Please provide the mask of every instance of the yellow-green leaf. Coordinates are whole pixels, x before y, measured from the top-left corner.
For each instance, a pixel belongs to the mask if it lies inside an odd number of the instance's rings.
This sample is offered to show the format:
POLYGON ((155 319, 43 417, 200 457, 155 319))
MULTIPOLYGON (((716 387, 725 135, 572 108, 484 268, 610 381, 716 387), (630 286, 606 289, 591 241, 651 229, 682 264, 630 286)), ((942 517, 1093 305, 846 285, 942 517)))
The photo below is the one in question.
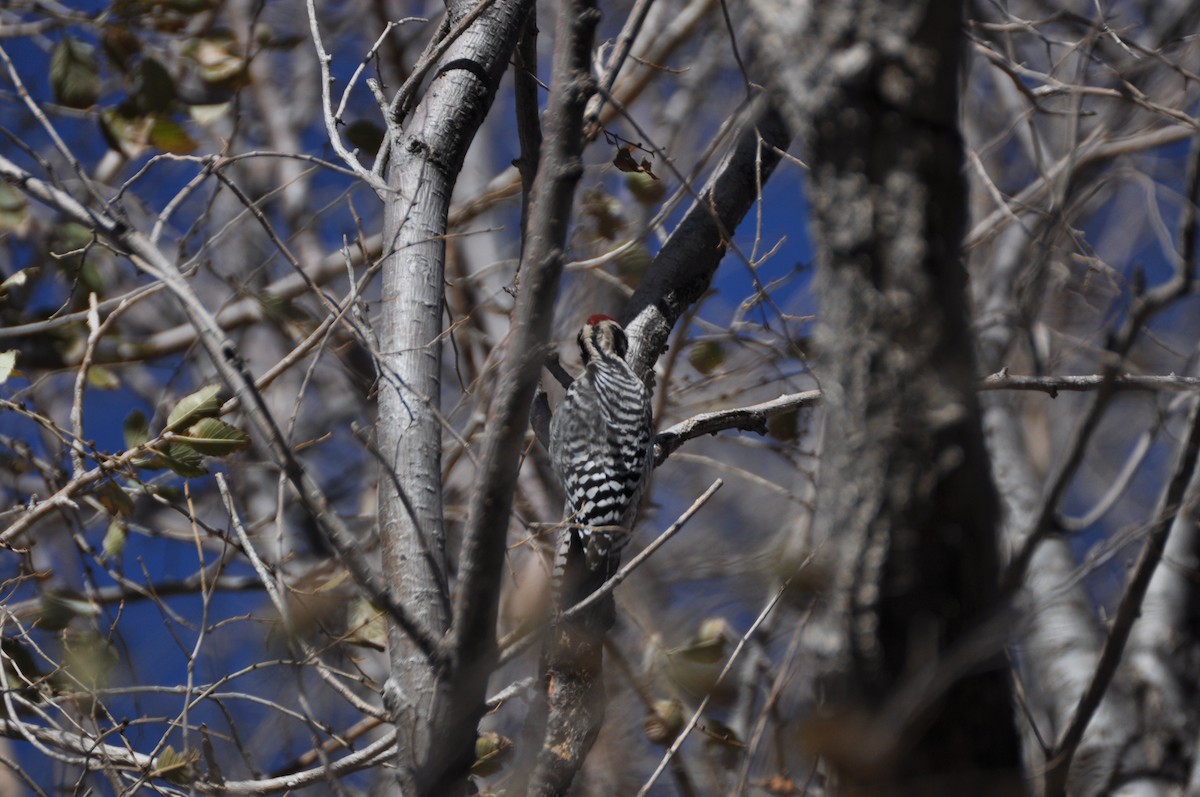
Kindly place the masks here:
POLYGON ((186 433, 175 437, 176 442, 184 443, 204 455, 215 457, 227 456, 249 446, 250 438, 245 432, 238 428, 215 418, 205 418, 190 427, 186 433))
POLYGON ((115 390, 121 387, 120 379, 112 370, 102 366, 90 366, 87 372, 87 380, 90 385, 98 389, 105 390, 115 390))
POLYGON ((128 536, 128 526, 124 518, 117 516, 110 521, 102 545, 103 556, 108 559, 116 559, 120 557, 124 549, 128 536))
POLYGON ((174 431, 185 426, 202 417, 210 417, 216 414, 219 408, 219 404, 216 397, 221 387, 216 384, 210 384, 180 400, 172 410, 168 418, 166 431, 174 431))

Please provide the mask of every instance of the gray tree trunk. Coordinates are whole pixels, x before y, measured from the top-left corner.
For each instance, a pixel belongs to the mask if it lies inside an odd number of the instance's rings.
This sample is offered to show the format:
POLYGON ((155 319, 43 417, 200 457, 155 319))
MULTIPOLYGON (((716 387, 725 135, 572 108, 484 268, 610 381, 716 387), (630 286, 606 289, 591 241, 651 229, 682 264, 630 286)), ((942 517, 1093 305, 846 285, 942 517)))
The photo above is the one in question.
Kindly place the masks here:
POLYGON ((981 433, 960 246, 965 222, 962 143, 957 124, 961 5, 953 0, 910 3, 861 2, 813 5, 806 16, 770 0, 753 4, 786 95, 793 123, 806 132, 815 236, 818 244, 821 321, 817 334, 827 411, 825 447, 818 485, 817 537, 837 546, 839 599, 829 616, 845 645, 835 660, 829 696, 843 723, 865 715, 854 743, 817 745, 837 770, 843 793, 981 794, 984 788, 1018 789, 1019 754, 1000 633, 978 630, 995 609, 998 573, 996 546, 998 506, 981 433))
MULTIPOLYGON (((378 445, 382 461, 379 515, 384 570, 398 598, 435 637, 446 632, 451 618, 442 505, 440 379, 442 345, 445 236, 451 193, 469 144, 491 104, 497 84, 508 63, 530 4, 524 0, 498 0, 447 50, 393 148, 386 181, 395 192, 387 198, 383 234, 383 293, 378 335, 382 358, 379 391, 378 445)), ((471 751, 439 750, 435 736, 439 670, 399 628, 392 627, 389 634, 391 673, 386 694, 398 733, 398 779, 405 795, 427 794, 451 769, 468 762, 471 751)), ((452 25, 472 10, 470 4, 456 3, 449 10, 452 25)))

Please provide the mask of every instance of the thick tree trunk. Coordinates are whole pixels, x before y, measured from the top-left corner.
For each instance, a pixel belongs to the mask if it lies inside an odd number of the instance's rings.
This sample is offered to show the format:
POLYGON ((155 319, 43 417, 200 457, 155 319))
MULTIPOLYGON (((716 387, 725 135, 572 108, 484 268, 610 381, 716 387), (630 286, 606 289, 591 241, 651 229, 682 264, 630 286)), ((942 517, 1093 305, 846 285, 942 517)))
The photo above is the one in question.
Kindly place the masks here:
MULTIPOLYGON (((446 223, 451 195, 468 146, 491 104, 498 82, 508 63, 530 4, 525 0, 497 0, 445 53, 426 91, 393 146, 386 182, 396 192, 388 197, 383 232, 383 292, 378 334, 382 357, 379 390, 378 445, 384 468, 381 474, 379 515, 384 569, 399 600, 438 636, 445 632, 451 619, 442 506, 440 380, 446 223)), ((391 677, 385 694, 398 731, 398 778, 405 795, 425 794, 454 761, 469 765, 471 750, 448 751, 434 738, 439 668, 394 626, 389 635, 391 677)), ((451 24, 464 17, 472 8, 462 3, 450 6, 451 24)))
POLYGON ((870 1, 814 5, 810 16, 789 14, 769 0, 758 0, 756 11, 783 35, 768 37, 795 123, 807 131, 814 227, 819 247, 820 326, 817 334, 827 406, 825 446, 818 489, 818 537, 838 546, 839 601, 832 616, 845 641, 829 693, 835 705, 864 712, 873 743, 823 749, 838 770, 843 793, 981 794, 980 788, 1019 789, 1017 744, 1000 633, 981 635, 976 629, 995 607, 997 502, 982 441, 960 252, 966 206, 957 107, 961 6, 953 0, 905 3, 870 1), (906 713, 894 713, 897 688, 924 677, 931 681, 906 713))

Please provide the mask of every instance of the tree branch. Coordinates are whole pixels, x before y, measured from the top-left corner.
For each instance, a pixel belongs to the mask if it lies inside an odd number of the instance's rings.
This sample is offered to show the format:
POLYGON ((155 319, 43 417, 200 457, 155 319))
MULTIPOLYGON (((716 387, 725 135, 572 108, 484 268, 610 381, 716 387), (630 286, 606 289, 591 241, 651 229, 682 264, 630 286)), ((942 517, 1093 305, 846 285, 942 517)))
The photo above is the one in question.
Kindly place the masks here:
POLYGON ((759 116, 742 131, 729 155, 716 169, 691 207, 660 250, 621 316, 630 342, 629 361, 637 373, 644 374, 650 369, 666 345, 671 332, 682 313, 706 292, 727 248, 726 236, 732 234, 758 197, 759 186, 770 177, 781 158, 779 153, 787 149, 793 136, 776 108, 765 102, 759 116))
POLYGON ((1119 604, 1092 678, 1080 699, 1071 721, 1059 736, 1048 758, 1044 780, 1045 795, 1055 797, 1065 794, 1070 765, 1087 727, 1106 692, 1120 663, 1133 626, 1141 611, 1142 602, 1154 573, 1160 562, 1175 518, 1177 514, 1191 512, 1194 507, 1182 505, 1184 494, 1195 472, 1200 448, 1200 399, 1193 402, 1188 424, 1188 431, 1169 481, 1159 501, 1149 534, 1119 604))
POLYGON ((320 488, 295 457, 265 405, 234 346, 173 263, 141 233, 103 212, 86 208, 69 195, 30 175, 0 155, 0 177, 29 195, 103 236, 125 253, 136 267, 164 283, 180 304, 221 378, 240 400, 243 411, 256 430, 254 442, 284 473, 308 513, 326 534, 330 542, 359 585, 390 615, 428 658, 437 659, 437 642, 431 632, 416 622, 406 607, 397 602, 393 593, 370 568, 358 547, 353 534, 333 508, 320 488))
POLYGON ((769 418, 798 409, 815 405, 821 401, 821 390, 811 390, 795 394, 785 395, 775 399, 746 407, 699 414, 672 426, 656 435, 655 442, 655 466, 659 466, 676 450, 689 440, 706 435, 712 435, 724 430, 737 429, 767 434, 767 422, 769 418))

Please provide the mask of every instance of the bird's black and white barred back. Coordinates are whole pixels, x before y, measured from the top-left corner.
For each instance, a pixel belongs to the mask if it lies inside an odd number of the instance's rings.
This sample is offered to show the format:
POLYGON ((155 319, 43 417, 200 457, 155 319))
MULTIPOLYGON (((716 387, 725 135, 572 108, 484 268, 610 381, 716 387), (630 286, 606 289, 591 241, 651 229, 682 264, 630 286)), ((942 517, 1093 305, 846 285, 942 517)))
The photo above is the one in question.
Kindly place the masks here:
POLYGON ((548 449, 566 494, 565 526, 555 570, 560 569, 573 540, 582 542, 588 570, 609 574, 619 559, 619 551, 627 543, 652 464, 652 411, 650 390, 626 363, 627 339, 621 326, 609 316, 597 315, 590 317, 578 336, 585 370, 572 384, 552 416, 548 449))

